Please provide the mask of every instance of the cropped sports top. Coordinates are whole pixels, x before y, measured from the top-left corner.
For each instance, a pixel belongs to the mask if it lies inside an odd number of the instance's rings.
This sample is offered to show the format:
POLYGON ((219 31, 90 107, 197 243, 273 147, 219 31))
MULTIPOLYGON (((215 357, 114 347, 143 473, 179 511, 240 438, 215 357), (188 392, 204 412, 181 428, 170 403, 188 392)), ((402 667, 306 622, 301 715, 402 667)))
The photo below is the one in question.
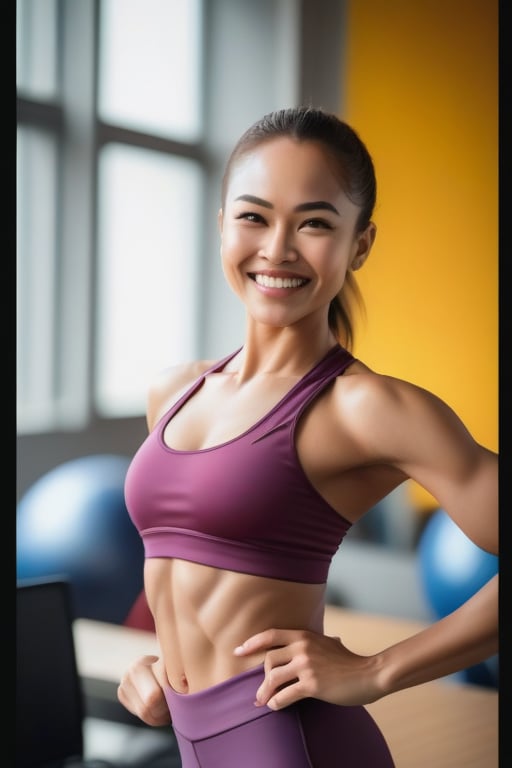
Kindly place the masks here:
POLYGON ((179 558, 219 568, 250 574, 305 583, 325 583, 332 558, 351 524, 330 506, 309 481, 299 461, 294 442, 295 429, 299 418, 308 404, 354 361, 351 353, 336 345, 262 418, 242 434, 219 445, 199 450, 176 450, 166 445, 163 436, 166 425, 187 400, 199 389, 208 373, 221 371, 239 350, 223 359, 199 377, 196 381, 158 422, 133 457, 125 479, 125 496, 128 512, 143 541, 146 558, 179 558))

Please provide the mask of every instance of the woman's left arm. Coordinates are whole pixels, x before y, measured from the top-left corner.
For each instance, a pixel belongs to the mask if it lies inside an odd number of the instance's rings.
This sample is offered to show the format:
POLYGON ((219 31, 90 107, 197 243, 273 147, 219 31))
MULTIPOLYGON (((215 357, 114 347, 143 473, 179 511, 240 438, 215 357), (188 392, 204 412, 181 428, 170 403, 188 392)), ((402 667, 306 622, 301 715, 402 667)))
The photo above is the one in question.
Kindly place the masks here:
MULTIPOLYGON (((258 692, 258 702, 276 709, 308 696, 346 705, 365 704, 402 689, 427 682, 462 670, 488 658, 498 651, 498 579, 497 575, 455 611, 416 634, 371 656, 361 656, 345 647, 341 638, 331 638, 304 631, 271 629, 247 639, 236 653, 242 655, 266 649, 265 679, 258 692)), ((345 426, 352 420, 369 462, 395 466, 429 491, 460 528, 478 547, 498 555, 498 456, 477 443, 454 412, 442 401, 424 390, 401 381, 377 376, 367 378, 362 395, 360 386, 349 413, 342 416, 345 426)))
MULTIPOLYGON (((423 390, 400 383, 398 387, 399 403, 408 422, 402 422, 403 440, 398 442, 399 452, 398 464, 405 473, 426 488, 438 501, 440 505, 472 542, 487 552, 498 555, 499 508, 498 499, 498 456, 475 441, 459 418, 443 401, 423 390)), ((380 655, 380 686, 383 695, 456 672, 483 661, 498 651, 498 574, 460 607, 419 634, 385 650, 380 655)))

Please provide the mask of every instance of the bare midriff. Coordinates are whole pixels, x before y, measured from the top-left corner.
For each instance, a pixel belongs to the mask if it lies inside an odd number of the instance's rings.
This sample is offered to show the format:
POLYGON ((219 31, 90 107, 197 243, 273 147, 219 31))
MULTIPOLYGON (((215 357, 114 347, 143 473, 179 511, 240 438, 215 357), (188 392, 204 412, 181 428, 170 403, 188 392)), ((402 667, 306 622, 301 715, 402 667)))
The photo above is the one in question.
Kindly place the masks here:
POLYGON ((221 682, 263 662, 264 653, 241 657, 234 656, 234 649, 252 635, 270 628, 303 629, 323 632, 323 616, 325 593, 325 584, 306 584, 242 574, 177 559, 150 558, 145 561, 145 587, 148 604, 153 614, 159 643, 163 656, 169 685, 180 693, 194 693, 221 682))

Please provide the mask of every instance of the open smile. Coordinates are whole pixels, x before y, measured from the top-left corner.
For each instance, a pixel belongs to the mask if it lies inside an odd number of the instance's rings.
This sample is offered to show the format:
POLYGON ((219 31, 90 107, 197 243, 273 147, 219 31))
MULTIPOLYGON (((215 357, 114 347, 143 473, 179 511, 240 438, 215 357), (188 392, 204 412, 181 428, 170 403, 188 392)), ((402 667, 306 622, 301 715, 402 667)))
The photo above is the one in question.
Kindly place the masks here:
POLYGON ((266 288, 298 288, 309 282, 309 280, 305 278, 293 277, 276 277, 258 273, 249 273, 249 277, 259 285, 266 288))

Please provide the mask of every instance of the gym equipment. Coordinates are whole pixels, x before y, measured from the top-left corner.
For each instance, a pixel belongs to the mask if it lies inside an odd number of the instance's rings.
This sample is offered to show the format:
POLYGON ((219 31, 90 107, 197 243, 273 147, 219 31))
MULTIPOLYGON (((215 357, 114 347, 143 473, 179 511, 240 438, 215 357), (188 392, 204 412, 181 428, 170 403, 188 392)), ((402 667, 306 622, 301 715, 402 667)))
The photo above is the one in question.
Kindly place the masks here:
MULTIPOLYGON (((442 618, 457 608, 474 594, 491 578, 498 572, 499 562, 498 557, 478 547, 466 536, 443 509, 438 509, 432 513, 421 534, 418 546, 420 576, 427 600, 435 618, 442 618)), ((465 670, 460 676, 468 682, 482 685, 497 686, 498 678, 498 657, 494 656, 485 662, 465 670)))
POLYGON ((129 518, 124 499, 124 479, 130 461, 128 457, 112 454, 98 454, 71 460, 56 467, 38 479, 21 498, 17 508, 17 579, 21 580, 54 577, 66 578, 71 585, 74 618, 82 617, 122 624, 143 587, 143 546, 137 531, 129 518))

